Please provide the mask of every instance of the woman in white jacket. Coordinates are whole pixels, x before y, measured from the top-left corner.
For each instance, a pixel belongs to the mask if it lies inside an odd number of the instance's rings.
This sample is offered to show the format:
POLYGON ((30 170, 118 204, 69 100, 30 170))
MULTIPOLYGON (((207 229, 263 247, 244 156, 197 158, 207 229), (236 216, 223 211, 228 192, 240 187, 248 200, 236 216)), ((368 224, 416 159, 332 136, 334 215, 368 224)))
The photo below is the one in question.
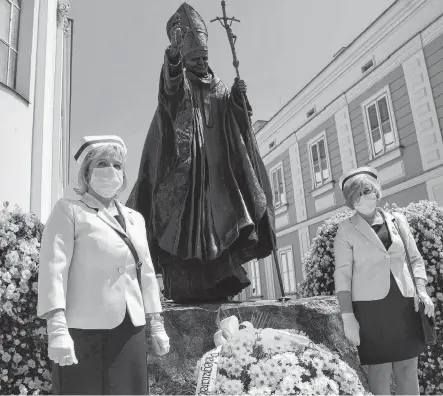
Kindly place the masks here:
POLYGON ((123 141, 117 136, 90 136, 84 138, 75 158, 80 164, 77 193, 81 196, 79 200, 61 199, 56 203, 44 229, 41 248, 38 287, 38 315, 47 319, 49 359, 53 360, 53 394, 147 394, 147 383, 146 338, 145 333, 146 315, 149 316, 154 349, 161 356, 169 351, 169 339, 164 329, 161 313, 160 293, 149 251, 143 216, 121 204, 116 199, 127 183, 125 168, 126 148, 123 141))
POLYGON ((396 379, 397 394, 419 394, 419 389, 417 368, 418 356, 425 350, 424 337, 414 284, 408 268, 405 249, 409 252, 412 269, 418 290, 418 295, 425 305, 425 313, 434 316, 434 305, 425 288, 427 280, 424 262, 418 250, 406 218, 400 214, 391 215, 376 206, 381 196, 381 189, 375 168, 363 167, 344 174, 339 183, 348 206, 356 211, 355 215, 339 224, 334 246, 335 262, 335 285, 343 320, 345 335, 358 349, 361 365, 368 365, 369 383, 371 393, 381 395, 390 394, 390 380, 393 369, 396 379), (405 247, 399 232, 404 237, 405 247))

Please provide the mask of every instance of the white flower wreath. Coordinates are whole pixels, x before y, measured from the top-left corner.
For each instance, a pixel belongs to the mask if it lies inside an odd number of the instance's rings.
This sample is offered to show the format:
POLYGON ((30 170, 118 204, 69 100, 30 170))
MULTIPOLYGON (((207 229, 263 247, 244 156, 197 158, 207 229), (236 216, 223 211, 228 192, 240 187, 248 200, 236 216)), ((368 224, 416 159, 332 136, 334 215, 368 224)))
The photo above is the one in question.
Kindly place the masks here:
POLYGON ((200 362, 198 371, 197 394, 250 395, 330 395, 334 394, 347 395, 360 395, 367 394, 355 371, 337 356, 329 351, 325 347, 314 344, 309 338, 290 330, 278 330, 269 328, 261 329, 255 329, 249 322, 239 325, 238 320, 234 315, 221 321, 220 328, 214 336, 217 348, 207 353, 200 362))

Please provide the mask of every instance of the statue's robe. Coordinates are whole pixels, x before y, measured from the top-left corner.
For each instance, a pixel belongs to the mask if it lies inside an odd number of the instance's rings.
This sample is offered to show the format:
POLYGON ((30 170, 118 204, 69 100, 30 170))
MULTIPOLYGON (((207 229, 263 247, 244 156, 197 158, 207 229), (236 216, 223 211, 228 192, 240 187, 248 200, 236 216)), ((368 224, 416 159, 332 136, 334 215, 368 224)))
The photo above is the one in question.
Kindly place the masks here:
POLYGON ((161 74, 157 109, 149 130, 142 155, 138 179, 130 196, 127 205, 142 213, 145 219, 150 250, 156 271, 163 275, 165 297, 178 302, 192 302, 216 300, 235 295, 251 284, 242 265, 255 258, 263 258, 271 254, 275 240, 274 217, 271 188, 267 174, 255 143, 249 141, 247 132, 248 120, 242 105, 242 99, 238 91, 231 91, 210 71, 208 78, 201 78, 183 69, 180 60, 175 66, 166 54, 161 74), (257 158, 258 170, 253 168, 252 154, 257 158), (260 172, 261 180, 260 184, 256 172, 260 172))

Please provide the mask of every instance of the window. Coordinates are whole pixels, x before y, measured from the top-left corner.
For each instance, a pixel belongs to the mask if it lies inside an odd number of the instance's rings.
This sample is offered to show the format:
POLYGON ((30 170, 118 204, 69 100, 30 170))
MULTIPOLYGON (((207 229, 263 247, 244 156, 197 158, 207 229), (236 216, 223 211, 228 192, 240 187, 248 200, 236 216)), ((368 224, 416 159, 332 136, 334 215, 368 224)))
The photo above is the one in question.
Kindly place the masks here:
POLYGON ((273 191, 274 201, 274 207, 277 208, 287 204, 286 197, 283 167, 282 162, 275 167, 271 171, 271 183, 273 191))
POLYGON ((396 147, 396 140, 390 103, 390 99, 385 91, 384 93, 365 105, 365 113, 369 136, 373 157, 376 157, 383 154, 396 147))
POLYGON ((259 261, 255 259, 249 262, 250 271, 249 276, 251 283, 251 296, 261 296, 261 286, 259 265, 259 261))
POLYGON ((374 64, 374 62, 375 61, 371 60, 365 64, 361 69, 363 74, 365 73, 372 68, 373 68, 374 64))
POLYGON ((309 143, 309 148, 312 174, 313 178, 313 185, 314 189, 319 187, 325 184, 331 180, 331 175, 328 155, 327 150, 327 145, 326 136, 324 132, 320 137, 313 141, 309 143))
POLYGON ((296 291, 296 281, 294 265, 293 260, 292 248, 290 247, 280 249, 279 256, 280 263, 279 263, 284 287, 284 291, 288 293, 296 291))
POLYGON ((308 114, 306 114, 308 119, 314 115, 315 113, 315 108, 313 108, 306 113, 308 114))
POLYGON ((11 88, 15 88, 18 44, 19 21, 20 13, 20 0, 0 0, 0 82, 5 84, 11 88))

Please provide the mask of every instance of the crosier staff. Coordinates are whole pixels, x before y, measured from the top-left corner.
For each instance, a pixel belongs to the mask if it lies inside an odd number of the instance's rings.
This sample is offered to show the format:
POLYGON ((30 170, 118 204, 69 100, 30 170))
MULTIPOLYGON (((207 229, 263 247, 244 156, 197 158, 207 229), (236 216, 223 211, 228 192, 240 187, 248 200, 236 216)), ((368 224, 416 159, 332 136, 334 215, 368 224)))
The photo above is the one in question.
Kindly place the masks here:
MULTIPOLYGON (((233 65, 236 71, 237 78, 240 80, 239 67, 239 61, 236 53, 235 44, 237 36, 233 34, 231 27, 233 22, 239 22, 241 21, 233 17, 228 18, 226 12, 226 4, 225 0, 221 0, 221 4, 223 13, 223 17, 217 17, 210 22, 219 21, 223 28, 226 30, 232 53, 233 57, 233 65)), ((253 133, 250 119, 245 96, 243 92, 240 92, 243 106, 248 125, 248 139, 247 145, 249 146, 249 150, 252 155, 252 163, 253 167, 256 171, 257 177, 260 184, 263 187, 260 172, 257 165, 256 153, 253 149, 253 145, 256 145, 255 138, 253 133)), ((284 301, 290 299, 285 297, 285 295, 281 273, 274 239, 270 233, 269 237, 271 241, 273 250, 273 255, 279 282, 281 294, 279 301, 284 301)), ((270 222, 269 216, 267 216, 269 224, 268 230, 272 229, 270 222)))

